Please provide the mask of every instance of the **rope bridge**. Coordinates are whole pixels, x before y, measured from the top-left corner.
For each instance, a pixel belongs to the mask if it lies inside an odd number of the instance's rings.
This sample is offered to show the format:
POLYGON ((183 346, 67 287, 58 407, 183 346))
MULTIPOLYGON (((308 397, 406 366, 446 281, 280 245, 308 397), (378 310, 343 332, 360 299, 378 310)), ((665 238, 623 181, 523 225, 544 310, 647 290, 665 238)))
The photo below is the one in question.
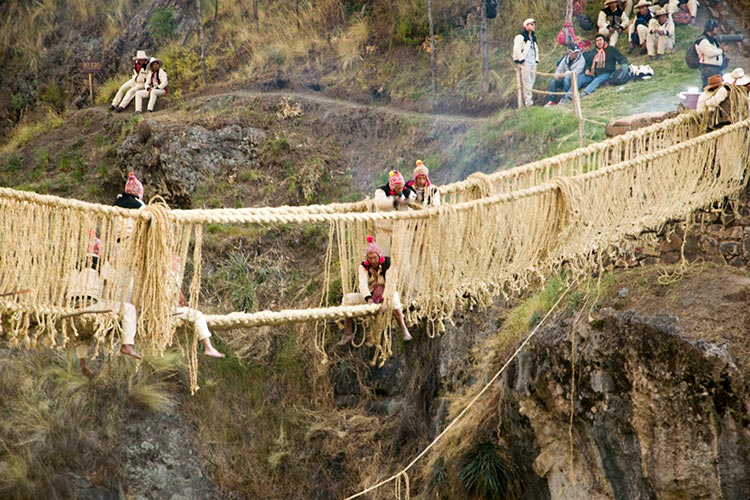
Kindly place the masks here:
MULTIPOLYGON (((372 213, 369 201, 316 206, 199 210, 170 210, 164 203, 151 203, 145 210, 135 211, 9 189, 0 187, 0 327, 12 345, 65 347, 80 335, 73 320, 77 304, 66 294, 72 269, 87 263, 93 233, 100 235, 102 259, 115 270, 100 294, 105 301, 133 303, 139 309, 137 342, 160 354, 175 341, 177 322, 173 313, 182 280, 189 282, 188 307, 199 308, 202 268, 203 232, 206 225, 239 225, 262 228, 271 225, 324 225, 329 239, 322 274, 327 281, 338 272, 343 294, 356 290, 356 267, 362 259, 366 234, 374 234, 377 222, 393 223, 392 263, 384 297, 400 291, 408 325, 426 321, 439 328, 457 307, 485 306, 495 296, 524 289, 532 279, 542 278, 564 264, 578 271, 592 268, 625 238, 739 192, 746 183, 744 168, 748 160, 748 119, 705 135, 705 122, 694 112, 575 151, 489 175, 475 174, 467 180, 440 187, 445 205, 406 212, 372 213)), ((374 314, 379 306, 354 306, 207 315, 210 327, 218 329, 360 317, 374 314)), ((108 330, 119 328, 117 310, 96 315, 93 337, 98 348, 114 349, 108 330)), ((391 355, 388 335, 380 335, 377 355, 381 361, 391 355)), ((324 285, 321 304, 329 289, 324 285)))

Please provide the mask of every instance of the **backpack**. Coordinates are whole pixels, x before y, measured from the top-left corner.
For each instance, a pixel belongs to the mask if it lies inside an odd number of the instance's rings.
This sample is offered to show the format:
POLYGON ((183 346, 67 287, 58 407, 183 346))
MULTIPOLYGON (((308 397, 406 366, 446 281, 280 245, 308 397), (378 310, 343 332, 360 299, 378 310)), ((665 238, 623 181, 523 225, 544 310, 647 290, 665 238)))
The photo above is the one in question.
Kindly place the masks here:
POLYGON ((578 39, 574 33, 573 24, 569 22, 565 22, 562 27, 559 31, 557 35, 556 40, 558 44, 566 47, 570 47, 578 44, 578 39))
POLYGON ((688 68, 694 69, 698 69, 700 66, 700 57, 698 53, 696 48, 699 43, 705 38, 703 37, 698 37, 686 50, 685 57, 685 61, 688 68))
POLYGON ((634 77, 630 70, 629 66, 622 66, 617 69, 611 73, 610 78, 606 81, 610 85, 621 85, 627 83, 634 77))
POLYGON ((593 29, 594 25, 593 21, 589 15, 582 14, 577 16, 578 26, 584 31, 589 31, 593 29))
POLYGON ((493 19, 497 17, 498 11, 498 0, 486 0, 486 19, 493 19))

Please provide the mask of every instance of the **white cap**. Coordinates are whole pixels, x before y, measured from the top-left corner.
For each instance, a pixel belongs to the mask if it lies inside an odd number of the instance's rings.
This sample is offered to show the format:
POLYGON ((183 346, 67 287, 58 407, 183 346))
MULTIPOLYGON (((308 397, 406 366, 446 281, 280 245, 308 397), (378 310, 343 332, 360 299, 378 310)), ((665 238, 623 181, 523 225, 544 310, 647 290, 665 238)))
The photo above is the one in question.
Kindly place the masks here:
POLYGON ((523 21, 523 27, 526 27, 526 25, 534 23, 535 25, 535 20, 532 18, 528 18, 523 21))

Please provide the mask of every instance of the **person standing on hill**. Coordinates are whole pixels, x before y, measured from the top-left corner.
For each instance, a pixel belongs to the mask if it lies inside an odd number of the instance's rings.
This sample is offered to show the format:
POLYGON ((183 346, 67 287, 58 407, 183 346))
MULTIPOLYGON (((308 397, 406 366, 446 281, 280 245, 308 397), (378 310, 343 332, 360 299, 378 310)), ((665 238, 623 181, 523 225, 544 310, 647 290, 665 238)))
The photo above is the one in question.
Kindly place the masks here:
POLYGON ((129 104, 133 98, 136 92, 144 88, 148 71, 147 68, 148 57, 144 50, 138 50, 134 59, 133 75, 131 79, 126 82, 120 87, 113 100, 109 109, 118 112, 122 112, 129 104))
POLYGON ((533 105, 533 95, 532 90, 535 82, 536 70, 539 59, 539 52, 537 40, 535 32, 536 26, 536 21, 531 18, 527 18, 523 23, 523 30, 514 38, 513 53, 513 59, 516 64, 520 65, 521 77, 521 82, 523 91, 524 107, 530 107, 533 105))
POLYGON ((603 35, 608 38, 608 43, 614 47, 618 40, 619 36, 628 26, 630 22, 622 7, 619 4, 618 0, 604 0, 604 7, 599 13, 597 21, 597 25, 599 29, 599 34, 603 35))
POLYGON ((708 80, 711 75, 720 75, 727 64, 726 52, 727 46, 721 46, 718 41, 714 38, 718 33, 719 27, 719 22, 712 18, 706 21, 703 34, 696 43, 695 49, 699 58, 699 69, 701 74, 703 86, 708 85, 708 80))
POLYGON ((148 67, 148 73, 146 79, 145 89, 136 92, 135 97, 136 102, 135 107, 135 113, 142 113, 142 103, 144 98, 148 97, 147 112, 153 112, 158 97, 164 96, 168 94, 168 80, 167 73, 161 67, 163 61, 152 57, 149 62, 148 67))

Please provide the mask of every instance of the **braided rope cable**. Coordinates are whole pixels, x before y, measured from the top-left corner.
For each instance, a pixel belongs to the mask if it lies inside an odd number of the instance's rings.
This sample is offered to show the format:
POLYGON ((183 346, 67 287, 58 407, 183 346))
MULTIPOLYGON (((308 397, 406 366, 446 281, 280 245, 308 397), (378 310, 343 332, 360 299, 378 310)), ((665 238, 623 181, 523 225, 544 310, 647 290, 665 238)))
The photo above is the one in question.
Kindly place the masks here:
POLYGON ((355 318, 373 315, 379 312, 380 304, 366 304, 368 305, 344 306, 336 306, 332 307, 276 311, 267 310, 254 313, 248 313, 236 312, 224 315, 206 315, 205 318, 209 326, 214 329, 228 329, 240 327, 252 327, 264 325, 279 325, 300 322, 343 319, 344 318, 355 318))

